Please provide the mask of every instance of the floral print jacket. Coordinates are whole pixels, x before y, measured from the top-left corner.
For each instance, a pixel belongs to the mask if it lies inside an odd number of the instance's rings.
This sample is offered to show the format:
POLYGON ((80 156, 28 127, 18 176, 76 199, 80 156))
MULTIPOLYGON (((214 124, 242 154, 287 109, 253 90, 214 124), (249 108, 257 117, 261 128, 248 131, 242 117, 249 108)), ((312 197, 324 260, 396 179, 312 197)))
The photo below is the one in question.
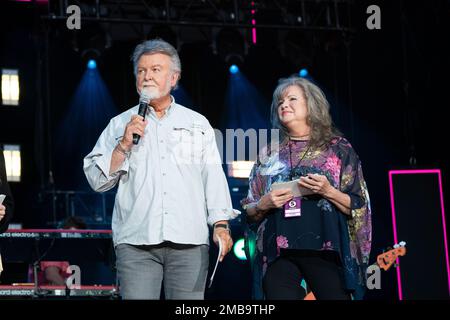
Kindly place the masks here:
POLYGON ((262 299, 262 280, 268 265, 276 259, 283 250, 295 250, 299 252, 332 252, 336 253, 343 268, 346 287, 352 294, 354 299, 362 299, 365 290, 366 272, 371 246, 371 211, 368 190, 364 179, 360 160, 349 142, 344 137, 335 137, 324 149, 314 150, 308 148, 307 141, 291 140, 284 141, 276 148, 267 147, 263 149, 250 174, 248 196, 240 202, 244 209, 255 205, 263 195, 270 192, 273 183, 289 181, 311 173, 325 175, 333 187, 350 196, 351 202, 351 215, 345 215, 336 206, 326 199, 318 195, 302 196, 301 201, 301 217, 285 218, 282 209, 274 209, 261 221, 255 224, 248 224, 246 230, 246 250, 250 257, 253 274, 253 298, 262 299))

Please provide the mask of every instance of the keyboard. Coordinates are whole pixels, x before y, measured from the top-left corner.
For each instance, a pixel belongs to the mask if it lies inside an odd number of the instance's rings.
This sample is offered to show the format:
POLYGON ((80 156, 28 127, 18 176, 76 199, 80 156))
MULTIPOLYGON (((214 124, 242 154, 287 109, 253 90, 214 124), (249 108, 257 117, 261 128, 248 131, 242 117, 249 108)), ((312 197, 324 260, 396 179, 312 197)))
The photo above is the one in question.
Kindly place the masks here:
POLYGON ((63 286, 58 286, 42 285, 36 290, 33 283, 28 284, 14 285, 0 285, 0 296, 43 297, 61 297, 65 296, 72 297, 118 297, 118 292, 117 287, 104 285, 94 286, 82 285, 77 288, 71 289, 67 289, 63 286))
POLYGON ((18 229, 10 229, 0 235, 0 238, 15 238, 28 239, 26 238, 35 239, 51 239, 56 238, 79 239, 110 239, 112 236, 112 230, 81 229, 18 229))

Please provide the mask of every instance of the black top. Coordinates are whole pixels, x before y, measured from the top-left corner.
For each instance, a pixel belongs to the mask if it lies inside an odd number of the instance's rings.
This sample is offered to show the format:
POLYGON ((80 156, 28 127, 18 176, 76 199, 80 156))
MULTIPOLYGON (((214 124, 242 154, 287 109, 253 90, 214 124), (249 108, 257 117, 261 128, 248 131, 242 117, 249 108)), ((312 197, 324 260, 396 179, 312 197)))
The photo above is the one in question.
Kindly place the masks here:
POLYGON ((4 199, 3 204, 6 208, 6 214, 2 220, 0 220, 0 233, 5 232, 8 228, 9 223, 12 219, 14 207, 14 203, 8 182, 7 181, 5 162, 3 154, 3 147, 4 146, 0 145, 0 194, 5 194, 6 196, 5 201, 4 199))

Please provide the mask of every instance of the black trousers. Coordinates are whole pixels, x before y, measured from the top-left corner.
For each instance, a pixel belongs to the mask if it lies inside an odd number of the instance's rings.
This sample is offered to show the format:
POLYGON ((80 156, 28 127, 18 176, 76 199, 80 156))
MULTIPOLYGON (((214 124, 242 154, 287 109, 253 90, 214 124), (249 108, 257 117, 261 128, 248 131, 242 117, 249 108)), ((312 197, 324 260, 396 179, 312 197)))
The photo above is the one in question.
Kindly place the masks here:
POLYGON ((278 259, 268 266, 266 273, 263 280, 263 288, 267 300, 300 300, 304 298, 306 294, 304 288, 300 285, 303 278, 315 296, 317 300, 351 300, 350 294, 345 290, 342 273, 342 269, 336 259, 330 257, 318 255, 281 255, 278 259))

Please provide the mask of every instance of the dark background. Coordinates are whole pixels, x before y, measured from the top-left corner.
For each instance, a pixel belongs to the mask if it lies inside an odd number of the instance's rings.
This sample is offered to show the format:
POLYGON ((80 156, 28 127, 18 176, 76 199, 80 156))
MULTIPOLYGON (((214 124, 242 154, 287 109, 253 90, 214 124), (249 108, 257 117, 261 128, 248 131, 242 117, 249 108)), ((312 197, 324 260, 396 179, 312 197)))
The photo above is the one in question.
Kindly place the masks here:
MULTIPOLYGON (((437 0, 415 2, 397 1, 359 1, 351 6, 352 33, 293 30, 293 37, 315 39, 304 47, 309 59, 293 59, 281 53, 280 49, 284 43, 281 30, 258 29, 258 44, 250 46, 244 61, 240 66, 241 71, 267 101, 267 105, 260 105, 261 113, 267 116, 271 95, 279 78, 291 75, 307 64, 310 73, 326 93, 332 105, 332 113, 335 123, 345 134, 359 154, 370 193, 373 216, 373 258, 393 242, 388 183, 388 171, 392 169, 421 168, 440 168, 443 172, 444 198, 448 199, 449 164, 446 110, 449 106, 448 99, 450 2, 437 0), (366 26, 366 7, 375 3, 381 7, 381 30, 368 30, 366 26)), ((20 107, 4 106, 0 107, 0 143, 20 144, 22 153, 22 182, 10 184, 16 201, 15 222, 20 222, 25 227, 43 226, 49 208, 42 191, 54 188, 58 190, 85 189, 86 183, 74 186, 72 181, 82 173, 81 160, 94 145, 82 137, 83 123, 74 123, 73 127, 86 153, 62 159, 57 147, 57 129, 64 119, 70 101, 85 70, 86 59, 73 49, 71 41, 74 31, 67 30, 64 21, 45 21, 39 18, 47 9, 32 4, 2 1, 0 19, 0 64, 2 68, 18 68, 21 82, 20 107), (53 182, 48 176, 51 169, 53 173, 53 182)), ((206 116, 215 128, 221 128, 221 120, 227 113, 224 103, 229 68, 219 56, 213 54, 209 39, 189 41, 189 29, 182 31, 186 38, 179 47, 183 69, 181 84, 192 100, 190 107, 206 116)), ((105 50, 97 61, 97 67, 120 113, 138 102, 130 57, 134 47, 144 38, 123 33, 112 41, 111 47, 105 50)), ((394 271, 383 274, 382 290, 368 293, 368 299, 396 299, 394 271)), ((81 31, 96 27, 94 23, 85 22, 81 31)), ((230 185, 241 184, 230 180, 230 185)), ((237 194, 234 203, 239 201, 237 194)))

